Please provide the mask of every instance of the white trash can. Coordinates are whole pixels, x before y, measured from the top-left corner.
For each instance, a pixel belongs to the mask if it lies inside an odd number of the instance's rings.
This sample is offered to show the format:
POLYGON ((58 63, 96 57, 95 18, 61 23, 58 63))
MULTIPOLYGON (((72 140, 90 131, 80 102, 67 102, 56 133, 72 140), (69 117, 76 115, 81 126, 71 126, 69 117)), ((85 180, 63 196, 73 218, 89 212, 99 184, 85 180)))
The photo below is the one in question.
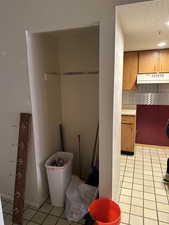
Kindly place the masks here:
POLYGON ((72 174, 72 165, 73 155, 72 153, 64 152, 57 152, 48 159, 45 164, 46 169, 47 173, 48 181, 49 188, 52 205, 59 207, 63 207, 64 206, 66 190, 71 180, 72 174), (52 162, 57 159, 60 158, 64 159, 65 163, 63 167, 52 166, 52 162))

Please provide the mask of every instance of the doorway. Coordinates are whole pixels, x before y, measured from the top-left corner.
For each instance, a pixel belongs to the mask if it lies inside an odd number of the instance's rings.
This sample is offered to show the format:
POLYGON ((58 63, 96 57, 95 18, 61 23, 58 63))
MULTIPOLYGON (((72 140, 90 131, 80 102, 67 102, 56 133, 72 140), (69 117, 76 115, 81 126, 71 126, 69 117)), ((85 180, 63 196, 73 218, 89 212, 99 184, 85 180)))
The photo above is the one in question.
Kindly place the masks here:
POLYGON ((159 82, 153 78, 161 77, 169 75, 168 64, 168 58, 165 66, 164 58, 166 58, 169 47, 168 36, 169 2, 165 0, 162 1, 152 1, 119 6, 116 7, 117 19, 123 32, 124 44, 123 82, 122 101, 122 110, 121 115, 122 119, 121 126, 122 130, 121 147, 122 152, 120 166, 120 183, 121 189, 119 202, 122 210, 122 223, 134 225, 147 224, 164 224, 169 222, 168 211, 169 198, 168 193, 168 185, 165 185, 162 181, 166 173, 167 159, 169 156, 169 140, 166 135, 166 128, 167 118, 165 114, 169 115, 169 82, 159 82), (148 81, 147 77, 151 77, 152 74, 153 79, 148 81), (141 79, 143 76, 145 80, 141 79))
MULTIPOLYGON (((90 172, 91 166, 92 152, 99 119, 99 25, 87 27, 49 32, 37 33, 27 33, 29 68, 29 79, 30 83, 34 133, 35 150, 38 178, 38 185, 40 192, 40 201, 42 202, 47 199, 48 193, 46 174, 44 167, 44 163, 50 155, 61 149, 59 129, 59 124, 63 125, 63 131, 65 151, 72 152, 74 156, 73 169, 73 174, 79 174, 78 140, 76 136, 80 135, 81 161, 82 178, 86 179, 90 172)), ((96 147, 99 148, 99 143, 96 147)))

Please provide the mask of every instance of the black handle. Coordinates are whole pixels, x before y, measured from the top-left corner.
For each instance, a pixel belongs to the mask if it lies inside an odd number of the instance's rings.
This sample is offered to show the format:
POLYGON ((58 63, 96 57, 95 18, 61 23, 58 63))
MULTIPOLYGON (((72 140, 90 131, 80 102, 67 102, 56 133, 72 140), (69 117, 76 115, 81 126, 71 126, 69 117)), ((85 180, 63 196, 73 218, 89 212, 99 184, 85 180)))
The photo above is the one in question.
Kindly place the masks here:
POLYGON ((166 130, 166 134, 169 139, 169 120, 167 121, 166 130))
POLYGON ((90 213, 88 213, 85 217, 85 225, 93 225, 94 224, 96 220, 92 217, 90 213))

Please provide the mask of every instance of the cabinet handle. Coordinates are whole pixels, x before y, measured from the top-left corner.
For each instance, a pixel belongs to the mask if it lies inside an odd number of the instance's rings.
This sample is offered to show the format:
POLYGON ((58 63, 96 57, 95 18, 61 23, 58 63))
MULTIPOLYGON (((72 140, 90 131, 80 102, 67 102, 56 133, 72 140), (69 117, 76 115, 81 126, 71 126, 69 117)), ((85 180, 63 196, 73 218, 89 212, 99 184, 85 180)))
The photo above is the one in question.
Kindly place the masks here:
POLYGON ((161 71, 159 72, 162 72, 162 63, 161 66, 161 71))
POLYGON ((154 65, 154 72, 156 72, 156 65, 154 65))

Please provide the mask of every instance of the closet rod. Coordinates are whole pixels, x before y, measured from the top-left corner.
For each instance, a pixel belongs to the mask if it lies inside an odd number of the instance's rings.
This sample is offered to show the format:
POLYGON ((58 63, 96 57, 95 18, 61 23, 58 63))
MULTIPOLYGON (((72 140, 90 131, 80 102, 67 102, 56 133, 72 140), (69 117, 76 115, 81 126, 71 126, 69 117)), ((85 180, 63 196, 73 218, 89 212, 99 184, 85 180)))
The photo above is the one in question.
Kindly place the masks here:
POLYGON ((98 71, 86 71, 84 72, 66 72, 62 74, 65 75, 81 75, 92 74, 95 75, 93 74, 97 74, 100 72, 98 71))
POLYGON ((47 80, 47 76, 60 76, 64 75, 62 76, 73 75, 94 75, 99 74, 99 71, 87 71, 83 72, 79 71, 80 72, 66 72, 61 74, 61 73, 52 72, 50 73, 44 73, 45 80, 46 78, 47 80))

